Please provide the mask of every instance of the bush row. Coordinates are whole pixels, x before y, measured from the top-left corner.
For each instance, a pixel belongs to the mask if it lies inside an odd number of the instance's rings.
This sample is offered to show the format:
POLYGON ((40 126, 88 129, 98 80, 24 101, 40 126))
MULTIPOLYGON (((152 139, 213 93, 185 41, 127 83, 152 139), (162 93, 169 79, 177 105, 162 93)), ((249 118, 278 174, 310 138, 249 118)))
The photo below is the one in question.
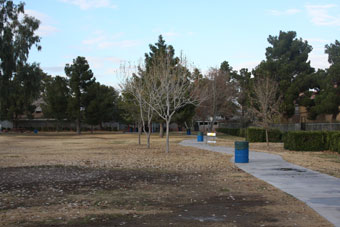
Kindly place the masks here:
POLYGON ((217 130, 215 131, 222 133, 234 136, 246 137, 241 135, 241 130, 243 131, 246 129, 234 128, 217 128, 217 130))
POLYGON ((333 151, 340 152, 340 131, 292 131, 286 133, 283 140, 284 142, 284 148, 289 150, 302 151, 318 151, 329 150, 333 151))
MULTIPOLYGON (((217 131, 218 132, 224 133, 230 135, 242 137, 245 137, 247 141, 252 142, 265 142, 266 140, 265 130, 260 128, 257 128, 251 127, 249 128, 218 128, 217 131)), ((270 143, 271 142, 282 142, 282 134, 280 130, 276 129, 270 129, 268 133, 270 143)))
MULTIPOLYGON (((318 151, 329 150, 334 151, 340 153, 340 131, 292 131, 284 133, 277 129, 271 129, 268 131, 269 141, 272 142, 284 142, 284 148, 289 150, 300 151, 318 151)), ((248 142, 266 142, 265 130, 260 128, 255 128, 251 127, 246 129, 236 129, 220 128, 216 131, 235 136, 245 137, 248 142)))
MULTIPOLYGON (((248 128, 246 134, 246 140, 250 142, 266 142, 266 136, 265 129, 260 128, 256 128, 250 127, 252 128, 248 128)), ((282 142, 282 133, 280 130, 276 129, 270 129, 268 132, 268 136, 269 142, 282 142)))

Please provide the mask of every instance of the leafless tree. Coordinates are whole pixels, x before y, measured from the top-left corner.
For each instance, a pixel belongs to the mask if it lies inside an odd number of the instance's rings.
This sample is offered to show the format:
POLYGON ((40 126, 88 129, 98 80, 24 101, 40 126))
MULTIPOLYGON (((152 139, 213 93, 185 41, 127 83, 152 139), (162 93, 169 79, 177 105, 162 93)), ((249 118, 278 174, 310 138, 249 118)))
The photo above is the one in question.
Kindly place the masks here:
POLYGON ((279 108, 280 108, 282 97, 278 93, 278 83, 266 75, 267 76, 256 78, 255 77, 254 81, 251 94, 249 95, 250 105, 249 112, 253 115, 255 120, 255 124, 265 129, 266 137, 267 147, 269 147, 269 142, 268 131, 270 128, 270 124, 279 118, 280 114, 279 108))
POLYGON ((150 140, 152 129, 153 110, 149 104, 151 97, 151 93, 148 91, 144 81, 143 77, 136 75, 138 74, 133 74, 132 78, 128 78, 125 82, 122 87, 124 87, 125 91, 128 92, 134 97, 137 104, 139 108, 140 117, 141 125, 139 124, 139 134, 140 136, 141 128, 147 136, 147 147, 150 148, 150 140), (145 121, 147 121, 147 130, 145 126, 145 124, 146 126, 145 121))
POLYGON ((203 86, 208 90, 208 93, 205 101, 200 104, 196 111, 196 115, 206 121, 209 116, 210 118, 210 125, 209 130, 212 131, 218 116, 222 116, 227 118, 233 115, 236 106, 235 101, 237 94, 235 83, 231 81, 230 76, 228 73, 216 68, 211 68, 209 71, 207 76, 202 81, 203 86))
POLYGON ((191 104, 197 105, 200 101, 200 98, 194 90, 198 88, 193 81, 190 81, 189 72, 186 66, 186 61, 183 57, 179 58, 179 62, 174 67, 171 61, 170 55, 166 55, 164 56, 160 56, 150 68, 149 71, 145 77, 146 90, 149 91, 150 96, 150 100, 144 100, 157 114, 161 118, 165 121, 166 127, 166 152, 169 153, 169 130, 171 119, 178 110, 186 105, 191 104))

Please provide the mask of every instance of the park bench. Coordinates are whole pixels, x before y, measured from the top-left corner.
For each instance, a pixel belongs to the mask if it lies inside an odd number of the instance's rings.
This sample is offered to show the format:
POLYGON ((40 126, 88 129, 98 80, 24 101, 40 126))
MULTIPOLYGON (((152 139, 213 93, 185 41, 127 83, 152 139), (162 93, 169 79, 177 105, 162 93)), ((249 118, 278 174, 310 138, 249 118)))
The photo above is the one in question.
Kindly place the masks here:
POLYGON ((216 132, 208 132, 207 134, 207 138, 206 142, 209 143, 216 143, 216 132))

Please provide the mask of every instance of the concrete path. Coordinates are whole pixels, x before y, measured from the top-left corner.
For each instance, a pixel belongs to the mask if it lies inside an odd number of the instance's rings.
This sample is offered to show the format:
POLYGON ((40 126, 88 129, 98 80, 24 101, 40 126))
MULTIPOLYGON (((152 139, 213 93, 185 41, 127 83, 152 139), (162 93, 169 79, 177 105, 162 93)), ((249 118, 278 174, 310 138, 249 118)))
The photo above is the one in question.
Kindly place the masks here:
MULTIPOLYGON (((281 156, 267 153, 249 151, 249 163, 236 163, 237 166, 248 173, 272 185, 304 202, 325 218, 336 226, 340 227, 340 179, 299 166, 290 163, 283 160, 281 156)), ((207 144, 193 140, 184 140, 179 144, 185 146, 189 146, 216 152, 230 154, 234 155, 234 148, 218 146, 211 146, 207 144)), ((234 162, 234 158, 232 158, 232 162, 234 162)))

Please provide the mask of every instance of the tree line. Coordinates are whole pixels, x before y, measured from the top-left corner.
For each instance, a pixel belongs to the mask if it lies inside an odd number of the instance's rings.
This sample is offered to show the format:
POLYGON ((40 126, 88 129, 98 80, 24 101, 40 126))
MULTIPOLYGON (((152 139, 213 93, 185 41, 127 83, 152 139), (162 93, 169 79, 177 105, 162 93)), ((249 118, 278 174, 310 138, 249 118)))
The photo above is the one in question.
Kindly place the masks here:
POLYGON ((205 75, 198 69, 189 65, 184 56, 176 56, 174 47, 166 43, 161 35, 157 42, 149 45, 150 52, 145 54, 143 63, 137 66, 137 70, 121 85, 121 91, 98 83, 85 57, 78 57, 65 66, 66 77, 46 75, 37 63, 27 63, 30 49, 34 47, 40 50, 40 38, 36 33, 40 23, 38 20, 25 14, 23 3, 16 4, 8 0, 0 0, 0 120, 9 119, 15 123, 21 115, 31 118, 35 107, 32 103, 41 96, 44 101, 43 112, 46 117, 53 118, 60 122, 66 119, 76 122, 77 130, 80 134, 81 122, 85 122, 91 125, 97 125, 107 121, 121 121, 138 125, 139 132, 146 132, 148 146, 150 146, 151 122, 160 122, 160 134, 164 127, 168 138, 170 122, 175 122, 186 128, 191 128, 196 120, 211 122, 209 130, 212 130, 215 122, 220 119, 227 120, 239 115, 242 123, 255 122, 267 129, 270 123, 284 118, 288 119, 294 115, 296 105, 305 106, 308 111, 308 119, 314 119, 323 114, 332 114, 334 121, 339 113, 340 96, 340 44, 338 40, 325 46, 325 53, 328 54, 329 68, 316 70, 310 65, 309 56, 313 48, 308 42, 298 37, 295 31, 280 31, 276 37, 271 35, 267 38, 269 45, 265 51, 266 58, 251 71, 245 68, 238 71, 233 69, 227 61, 222 62, 219 67, 211 67, 205 75))

